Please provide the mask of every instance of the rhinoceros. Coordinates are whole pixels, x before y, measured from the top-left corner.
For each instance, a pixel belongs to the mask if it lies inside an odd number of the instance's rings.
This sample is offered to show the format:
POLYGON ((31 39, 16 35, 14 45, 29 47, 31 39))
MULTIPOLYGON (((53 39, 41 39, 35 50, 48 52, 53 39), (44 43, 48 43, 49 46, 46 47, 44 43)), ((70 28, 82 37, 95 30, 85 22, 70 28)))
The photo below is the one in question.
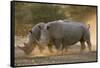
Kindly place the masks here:
MULTIPOLYGON (((32 30, 29 31, 28 36, 28 42, 26 43, 24 43, 24 47, 17 46, 19 47, 17 48, 19 48, 25 52, 25 54, 30 54, 32 51, 32 49, 33 51, 36 46, 37 44, 40 50, 40 52, 42 52, 45 46, 41 45, 39 45, 39 41, 41 33, 41 29, 43 29, 43 28, 45 24, 46 23, 41 22, 39 23, 34 26, 33 26, 32 30)), ((51 48, 51 44, 49 42, 48 45, 47 45, 51 53, 52 52, 53 52, 51 48)))
POLYGON ((19 48, 25 52, 25 54, 30 54, 37 44, 38 45, 40 49, 41 50, 42 49, 41 46, 39 46, 38 43, 38 42, 40 38, 41 33, 40 35, 41 30, 42 26, 43 28, 45 23, 39 22, 41 23, 39 23, 34 26, 33 26, 32 30, 29 31, 28 36, 28 42, 26 43, 24 43, 24 47, 17 46, 19 47, 19 48))
POLYGON ((82 43, 81 44, 81 49, 79 50, 83 51, 85 48, 85 41, 87 43, 89 51, 91 51, 91 44, 90 37, 90 33, 89 29, 86 24, 80 22, 68 21, 51 21, 53 22, 49 22, 46 24, 45 25, 43 29, 41 29, 41 31, 40 44, 45 44, 46 46, 49 41, 50 41, 55 45, 56 49, 61 50, 61 51, 65 49, 63 48, 68 48, 68 46, 72 45, 78 42, 82 43))

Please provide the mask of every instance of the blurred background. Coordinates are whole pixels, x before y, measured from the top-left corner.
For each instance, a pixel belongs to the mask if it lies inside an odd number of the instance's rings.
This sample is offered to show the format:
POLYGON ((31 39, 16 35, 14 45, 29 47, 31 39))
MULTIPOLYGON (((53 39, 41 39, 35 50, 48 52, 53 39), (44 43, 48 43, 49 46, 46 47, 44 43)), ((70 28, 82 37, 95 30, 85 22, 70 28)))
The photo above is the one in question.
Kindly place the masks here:
POLYGON ((96 45, 96 36, 97 24, 96 26, 97 20, 97 7, 95 6, 89 6, 73 5, 68 5, 52 4, 42 3, 20 2, 14 2, 15 4, 15 64, 18 65, 28 65, 33 64, 31 65, 40 64, 47 64, 60 63, 64 63, 79 62, 96 61, 97 55, 96 57, 97 52, 96 45), (27 59, 23 51, 16 46, 24 46, 23 42, 27 42, 27 35, 29 31, 30 30, 31 30, 34 25, 40 22, 44 22, 46 23, 51 21, 55 21, 56 20, 63 20, 76 21, 87 24, 88 25, 89 23, 90 27, 89 31, 90 29, 91 39, 92 47, 92 51, 90 54, 87 47, 84 53, 84 54, 79 53, 80 51, 80 44, 78 43, 74 44, 77 46, 73 46, 69 47, 68 52, 65 52, 65 55, 57 56, 55 58, 55 54, 56 56, 58 52, 59 53, 54 47, 52 48, 53 50, 52 54, 47 47, 46 45, 44 48, 43 53, 41 53, 37 45, 33 51, 32 51, 30 55, 28 55, 28 56, 29 59, 27 59), (41 57, 45 56, 45 58, 41 58, 41 57), (30 59, 31 59, 32 60, 28 60, 30 59), (40 58, 38 58, 39 56, 40 58), (46 59, 47 57, 47 61, 46 59))
POLYGON ((89 6, 73 5, 66 5, 52 4, 36 3, 31 3, 19 2, 15 2, 15 32, 16 36, 26 36, 29 30, 36 24, 40 22, 44 22, 46 23, 51 21, 60 20, 66 20, 64 19, 69 20, 83 22, 83 23, 90 24, 90 26, 91 40, 93 45, 96 45, 96 20, 97 7, 93 6, 89 6))

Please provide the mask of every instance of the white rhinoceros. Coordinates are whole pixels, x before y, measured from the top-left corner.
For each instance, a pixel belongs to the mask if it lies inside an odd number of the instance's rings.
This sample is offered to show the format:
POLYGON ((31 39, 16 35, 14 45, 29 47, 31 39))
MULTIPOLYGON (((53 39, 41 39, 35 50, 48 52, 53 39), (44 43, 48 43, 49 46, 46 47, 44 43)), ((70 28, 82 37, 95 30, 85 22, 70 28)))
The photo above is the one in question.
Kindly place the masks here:
POLYGON ((40 46, 41 44, 45 44, 45 45, 50 41, 54 44, 57 49, 63 50, 64 48, 68 48, 67 47, 76 43, 79 41, 81 44, 81 50, 83 51, 85 48, 85 41, 88 45, 89 51, 91 51, 91 47, 90 36, 90 32, 88 27, 86 27, 88 26, 80 22, 66 21, 51 21, 53 22, 49 22, 46 24, 45 25, 43 29, 41 29, 40 46))

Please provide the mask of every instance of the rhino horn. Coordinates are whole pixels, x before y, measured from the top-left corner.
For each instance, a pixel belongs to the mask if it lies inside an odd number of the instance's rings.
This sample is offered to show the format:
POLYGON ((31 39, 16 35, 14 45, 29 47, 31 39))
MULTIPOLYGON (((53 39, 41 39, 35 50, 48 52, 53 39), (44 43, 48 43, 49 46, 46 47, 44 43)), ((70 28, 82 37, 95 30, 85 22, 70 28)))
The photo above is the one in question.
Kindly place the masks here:
POLYGON ((25 47, 18 46, 18 48, 24 51, 25 51, 25 47))
POLYGON ((88 24, 88 29, 90 29, 90 24, 88 24))

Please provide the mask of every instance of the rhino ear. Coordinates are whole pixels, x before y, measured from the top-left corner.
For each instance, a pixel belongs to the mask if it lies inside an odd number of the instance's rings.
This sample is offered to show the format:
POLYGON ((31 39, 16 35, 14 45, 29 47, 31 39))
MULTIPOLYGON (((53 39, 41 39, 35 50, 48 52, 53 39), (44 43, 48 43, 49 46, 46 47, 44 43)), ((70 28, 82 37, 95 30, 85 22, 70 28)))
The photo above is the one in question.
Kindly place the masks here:
POLYGON ((47 26, 47 30, 49 30, 50 26, 47 26))
POLYGON ((40 30, 41 28, 40 24, 39 26, 38 26, 40 30))

